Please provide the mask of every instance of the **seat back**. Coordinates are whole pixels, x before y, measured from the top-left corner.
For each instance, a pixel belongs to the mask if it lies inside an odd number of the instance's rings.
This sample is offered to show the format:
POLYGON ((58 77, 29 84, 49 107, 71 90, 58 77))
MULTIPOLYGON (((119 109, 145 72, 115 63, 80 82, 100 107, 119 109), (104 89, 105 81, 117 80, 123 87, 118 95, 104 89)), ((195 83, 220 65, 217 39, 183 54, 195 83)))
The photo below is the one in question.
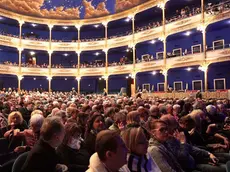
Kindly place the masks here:
POLYGON ((12 172, 21 172, 21 170, 27 158, 29 152, 24 152, 26 153, 21 154, 15 161, 12 168, 12 172))
POLYGON ((229 160, 226 164, 226 172, 230 172, 230 162, 229 160))
POLYGON ((0 155, 8 153, 9 149, 8 148, 9 144, 8 140, 4 138, 0 138, 0 155))

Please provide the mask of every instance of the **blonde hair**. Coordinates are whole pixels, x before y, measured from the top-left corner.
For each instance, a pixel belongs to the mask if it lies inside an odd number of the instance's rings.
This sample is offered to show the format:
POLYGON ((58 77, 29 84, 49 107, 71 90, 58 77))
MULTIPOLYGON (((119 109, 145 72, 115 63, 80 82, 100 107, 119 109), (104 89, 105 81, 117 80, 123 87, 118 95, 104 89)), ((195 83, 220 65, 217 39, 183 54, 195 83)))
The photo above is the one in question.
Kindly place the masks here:
POLYGON ((43 116, 43 112, 40 110, 35 110, 31 113, 31 117, 36 114, 39 114, 43 116))
POLYGON ((129 151, 131 153, 135 152, 136 147, 138 143, 138 141, 140 138, 141 134, 144 134, 144 132, 142 128, 140 127, 137 128, 133 127, 131 128, 129 128, 124 131, 121 133, 121 137, 129 151))
POLYGON ((8 117, 8 125, 11 125, 12 121, 11 123, 13 117, 16 115, 18 115, 20 119, 20 124, 24 123, 23 122, 23 118, 20 112, 18 111, 14 111, 10 113, 8 117))

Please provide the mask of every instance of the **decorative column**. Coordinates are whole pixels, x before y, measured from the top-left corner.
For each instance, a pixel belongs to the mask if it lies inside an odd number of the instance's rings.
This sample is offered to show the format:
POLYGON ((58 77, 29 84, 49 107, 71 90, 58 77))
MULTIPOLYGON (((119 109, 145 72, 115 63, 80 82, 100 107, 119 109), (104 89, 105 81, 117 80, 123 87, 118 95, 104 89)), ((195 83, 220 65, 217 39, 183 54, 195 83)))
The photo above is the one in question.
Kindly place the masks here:
POLYGON ((108 84, 109 80, 109 75, 105 75, 104 77, 103 75, 103 78, 106 82, 106 89, 105 87, 107 94, 109 94, 108 90, 109 92, 109 82, 108 84))
POLYGON ((20 94, 21 90, 21 81, 24 77, 21 75, 17 75, 18 79, 18 91, 20 94))
POLYGON ((135 34, 135 15, 134 13, 131 17, 132 21, 132 41, 133 55, 133 70, 135 73, 136 69, 136 49, 135 45, 136 47, 135 34))
POLYGON ((168 88, 168 69, 164 69, 160 72, 164 75, 164 91, 167 92, 168 88))
POLYGON ((77 72, 77 76, 80 76, 80 61, 81 55, 80 57, 81 51, 76 51, 78 58, 78 63, 77 72))
POLYGON ((162 18, 163 32, 163 38, 162 38, 164 50, 163 56, 164 60, 164 64, 166 68, 167 65, 166 62, 167 64, 167 47, 166 42, 167 44, 166 39, 166 25, 165 10, 165 6, 166 2, 164 2, 161 6, 160 8, 162 9, 162 18))
POLYGON ((18 58, 19 62, 19 69, 18 73, 20 76, 22 72, 22 68, 21 70, 22 67, 21 65, 22 53, 23 49, 20 47, 18 48, 19 60, 18 58))
POLYGON ((80 96, 80 87, 81 77, 79 76, 77 77, 76 78, 76 79, 78 83, 78 93, 80 96))
POLYGON ((52 76, 48 76, 47 78, 48 82, 48 90, 50 94, 52 92, 51 85, 52 76))
POLYGON ((102 23, 104 25, 105 29, 105 48, 103 50, 105 53, 105 74, 108 75, 108 22, 106 21, 102 23))
POLYGON ((52 74, 52 55, 53 51, 51 50, 48 51, 49 57, 49 76, 53 75, 52 74))
POLYGON ((52 31, 53 25, 51 23, 49 26, 48 24, 49 30, 49 50, 53 49, 52 48, 52 31))
POLYGON ((136 92, 136 74, 138 73, 134 72, 133 72, 131 76, 133 80, 133 89, 132 87, 131 92, 132 94, 130 95, 134 96, 136 92))
POLYGON ((208 90, 208 68, 209 64, 207 63, 205 63, 199 67, 199 71, 200 70, 204 72, 204 82, 205 90, 203 91, 207 92, 208 90))

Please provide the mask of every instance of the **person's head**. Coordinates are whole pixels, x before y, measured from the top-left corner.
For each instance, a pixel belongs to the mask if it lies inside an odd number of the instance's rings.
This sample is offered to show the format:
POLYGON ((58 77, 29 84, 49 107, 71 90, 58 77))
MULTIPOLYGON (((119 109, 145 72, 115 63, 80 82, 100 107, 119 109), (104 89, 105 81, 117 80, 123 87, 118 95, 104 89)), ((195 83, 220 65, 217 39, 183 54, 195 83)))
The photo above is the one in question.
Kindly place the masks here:
POLYGON ((62 120, 63 124, 65 124, 67 120, 67 116, 66 111, 62 110, 60 110, 54 115, 60 117, 62 120))
POLYGON ((122 132, 121 136, 129 151, 129 153, 135 154, 139 156, 145 155, 147 153, 148 143, 147 139, 142 128, 140 127, 137 128, 133 127, 131 128, 129 128, 122 132))
POLYGON ((68 146, 69 147, 73 149, 79 150, 81 145, 81 130, 79 126, 75 123, 74 122, 70 122, 65 125, 65 134, 66 132, 63 142, 63 144, 68 146))
POLYGON ((105 111, 105 117, 109 117, 113 119, 113 117, 115 113, 115 108, 111 107, 108 107, 105 111))
POLYGON ((77 116, 79 112, 77 109, 78 108, 72 107, 68 107, 66 111, 67 111, 68 116, 74 119, 77 119, 77 116))
POLYGON ((206 110, 208 114, 212 116, 216 114, 217 110, 216 112, 216 107, 213 105, 208 105, 207 107, 206 105, 206 110))
POLYGON ((32 102, 28 102, 26 108, 28 109, 26 110, 33 111, 34 104, 32 102))
POLYGON ((150 116, 154 118, 159 118, 159 110, 158 106, 154 105, 153 104, 150 108, 150 116))
POLYGON ((104 119, 102 115, 98 114, 94 114, 94 115, 90 117, 87 123, 87 132, 90 132, 92 130, 99 132, 104 129, 105 125, 104 123, 104 119))
POLYGON ((140 107, 136 110, 139 112, 140 116, 140 120, 146 122, 148 120, 149 114, 149 110, 143 107, 140 107))
POLYGON ((120 112, 119 112, 115 114, 114 117, 114 122, 117 124, 122 123, 125 127, 126 123, 126 115, 124 113, 120 112))
POLYGON ((59 146, 62 142, 65 134, 64 127, 63 123, 61 118, 56 116, 51 116, 53 117, 47 117, 44 121, 40 131, 41 137, 42 137, 44 141, 48 142, 54 148, 59 146))
POLYGON ((41 128, 44 121, 44 117, 40 114, 33 114, 35 115, 31 116, 30 121, 30 127, 33 131, 35 133, 39 132, 41 128))
POLYGON ((176 130, 177 128, 178 130, 178 123, 174 117, 172 115, 168 114, 169 115, 165 115, 160 118, 160 120, 165 122, 167 124, 168 128, 168 132, 170 135, 174 135, 173 134, 176 130))
POLYGON ((173 106, 171 104, 167 104, 166 107, 167 112, 168 114, 172 114, 173 110, 173 106))
POLYGON ((150 125, 150 130, 152 134, 152 137, 156 140, 162 143, 163 143, 168 140, 169 137, 168 132, 168 128, 167 123, 164 123, 166 122, 159 120, 157 120, 153 122, 150 125))
POLYGON ((180 105, 179 104, 175 104, 174 106, 173 104, 173 115, 177 115, 176 116, 179 114, 180 110, 180 105))
POLYGON ((188 131, 192 130, 196 125, 195 121, 190 117, 192 116, 187 115, 182 117, 181 117, 179 121, 179 123, 180 127, 188 131))
POLYGON ((31 113, 31 117, 36 114, 40 114, 40 115, 44 116, 43 112, 40 110, 35 110, 31 113))
POLYGON ((13 111, 15 112, 11 112, 8 117, 8 125, 21 125, 23 122, 23 118, 20 112, 18 111, 13 111))
POLYGON ((114 171, 118 171, 121 167, 127 163, 127 149, 123 141, 120 137, 118 133, 116 131, 104 130, 97 134, 95 149, 98 155, 99 159, 109 167, 109 169, 111 169, 114 171))
POLYGON ((52 109, 51 116, 55 116, 56 114, 59 110, 59 108, 55 107, 57 108, 52 109))
POLYGON ((128 124, 139 124, 140 122, 140 114, 136 111, 132 111, 130 112, 129 112, 126 118, 127 125, 128 124))

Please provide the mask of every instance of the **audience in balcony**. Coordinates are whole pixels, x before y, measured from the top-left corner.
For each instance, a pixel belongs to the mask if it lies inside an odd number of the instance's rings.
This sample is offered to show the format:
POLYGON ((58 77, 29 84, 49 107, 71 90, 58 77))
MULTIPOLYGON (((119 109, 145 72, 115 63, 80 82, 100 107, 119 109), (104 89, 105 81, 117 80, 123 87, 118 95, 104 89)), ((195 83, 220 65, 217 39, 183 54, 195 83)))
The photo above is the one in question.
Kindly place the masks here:
POLYGON ((115 170, 132 171, 166 172, 171 171, 201 171, 205 172, 214 171, 226 171, 226 162, 230 160, 229 149, 229 130, 230 104, 228 100, 222 99, 202 99, 191 96, 187 98, 179 99, 150 97, 141 99, 141 96, 131 98, 122 96, 84 95, 78 95, 73 91, 64 93, 62 92, 54 92, 50 94, 46 92, 39 92, 31 91, 29 92, 22 90, 19 95, 13 88, 6 91, 1 91, 0 108, 1 113, 0 117, 1 125, 4 127, 0 129, 3 134, 1 140, 5 138, 10 141, 7 146, 1 145, 0 149, 6 149, 7 154, 0 154, 1 171, 8 165, 15 160, 20 152, 29 151, 29 154, 22 169, 25 171, 54 171, 61 168, 70 171, 89 171, 115 170), (30 115, 18 112, 21 108, 25 108, 33 102, 34 106, 30 107, 30 115), (62 113, 65 113, 69 119, 63 120, 62 113), (9 127, 5 124, 7 116, 9 127), (18 152, 12 156, 12 151, 18 152), (23 120, 27 118, 28 124, 23 120))

